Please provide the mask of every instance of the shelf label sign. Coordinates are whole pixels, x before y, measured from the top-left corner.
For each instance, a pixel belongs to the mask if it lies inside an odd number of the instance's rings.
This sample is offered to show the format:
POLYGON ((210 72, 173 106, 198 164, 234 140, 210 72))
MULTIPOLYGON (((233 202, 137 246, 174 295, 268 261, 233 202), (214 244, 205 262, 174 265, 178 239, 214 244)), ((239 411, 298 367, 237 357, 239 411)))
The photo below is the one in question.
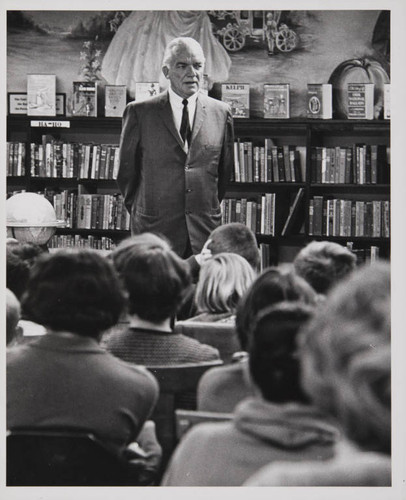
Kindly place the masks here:
POLYGON ((44 120, 31 120, 30 122, 30 126, 32 127, 53 128, 70 128, 70 121, 66 120, 66 121, 44 120))

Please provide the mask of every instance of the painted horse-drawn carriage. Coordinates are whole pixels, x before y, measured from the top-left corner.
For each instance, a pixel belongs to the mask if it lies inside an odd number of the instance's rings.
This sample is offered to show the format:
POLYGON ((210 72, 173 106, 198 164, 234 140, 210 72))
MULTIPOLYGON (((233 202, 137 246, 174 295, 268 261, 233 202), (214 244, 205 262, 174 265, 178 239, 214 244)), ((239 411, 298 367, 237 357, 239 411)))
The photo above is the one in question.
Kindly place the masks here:
POLYGON ((298 35, 284 23, 280 23, 281 11, 255 11, 243 10, 239 11, 208 11, 213 21, 213 32, 217 36, 224 46, 230 52, 236 52, 242 49, 246 44, 247 38, 252 40, 255 43, 264 42, 268 42, 268 48, 272 53, 275 48, 281 52, 289 52, 293 50, 297 47, 299 40, 298 35), (224 26, 224 21, 228 21, 225 25, 224 26))

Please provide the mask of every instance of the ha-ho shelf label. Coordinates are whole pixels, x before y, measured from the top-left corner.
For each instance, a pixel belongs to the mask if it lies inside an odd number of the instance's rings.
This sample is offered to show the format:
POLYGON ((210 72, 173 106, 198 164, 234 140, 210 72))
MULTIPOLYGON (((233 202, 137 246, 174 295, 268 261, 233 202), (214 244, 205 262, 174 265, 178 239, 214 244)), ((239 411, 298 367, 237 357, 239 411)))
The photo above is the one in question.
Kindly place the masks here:
POLYGON ((30 121, 30 125, 31 127, 52 128, 70 128, 70 121, 66 121, 46 120, 32 120, 30 121))

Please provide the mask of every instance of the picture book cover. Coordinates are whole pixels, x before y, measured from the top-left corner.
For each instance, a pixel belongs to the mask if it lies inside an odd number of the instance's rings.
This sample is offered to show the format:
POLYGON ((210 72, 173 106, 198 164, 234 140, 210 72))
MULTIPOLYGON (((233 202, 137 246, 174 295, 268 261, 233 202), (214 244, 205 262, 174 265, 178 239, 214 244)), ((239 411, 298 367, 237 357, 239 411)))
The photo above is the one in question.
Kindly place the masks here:
POLYGON ((74 81, 73 86, 72 115, 78 116, 97 117, 97 82, 85 81, 74 81))
POLYGON ((221 97, 222 101, 228 103, 231 109, 232 114, 233 118, 249 118, 250 112, 250 99, 249 101, 250 86, 249 84, 231 83, 227 83, 221 85, 221 97))
POLYGON ((124 85, 105 85, 105 117, 122 117, 125 107, 127 103, 127 87, 124 85))
POLYGON ((289 84, 285 83, 280 84, 264 84, 264 118, 285 119, 290 118, 290 107, 289 92, 290 94, 289 84))
POLYGON ((307 84, 307 118, 332 119, 332 84, 327 84, 318 83, 314 84, 307 84))
POLYGON ((135 85, 135 101, 140 102, 159 94, 160 90, 159 83, 157 82, 137 82, 135 85))
POLYGON ((27 115, 34 116, 56 116, 56 75, 48 74, 27 74, 27 115))
POLYGON ((372 120, 374 117, 374 83, 348 83, 348 119, 367 119, 372 120))

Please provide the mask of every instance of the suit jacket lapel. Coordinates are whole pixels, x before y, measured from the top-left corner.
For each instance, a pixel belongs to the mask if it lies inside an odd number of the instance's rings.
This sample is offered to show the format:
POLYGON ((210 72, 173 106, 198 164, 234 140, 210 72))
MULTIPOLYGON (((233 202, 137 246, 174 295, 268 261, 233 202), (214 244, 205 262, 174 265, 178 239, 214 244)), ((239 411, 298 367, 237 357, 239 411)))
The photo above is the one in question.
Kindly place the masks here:
POLYGON ((183 150, 184 148, 184 144, 182 140, 178 131, 176 130, 174 122, 172 113, 172 109, 169 101, 168 92, 164 92, 161 103, 161 108, 160 112, 162 120, 165 125, 175 138, 183 150))
POLYGON ((193 144, 194 139, 197 135, 199 131, 206 116, 206 108, 204 100, 204 96, 200 93, 199 95, 196 102, 196 106, 194 122, 192 130, 192 134, 191 143, 193 144))

